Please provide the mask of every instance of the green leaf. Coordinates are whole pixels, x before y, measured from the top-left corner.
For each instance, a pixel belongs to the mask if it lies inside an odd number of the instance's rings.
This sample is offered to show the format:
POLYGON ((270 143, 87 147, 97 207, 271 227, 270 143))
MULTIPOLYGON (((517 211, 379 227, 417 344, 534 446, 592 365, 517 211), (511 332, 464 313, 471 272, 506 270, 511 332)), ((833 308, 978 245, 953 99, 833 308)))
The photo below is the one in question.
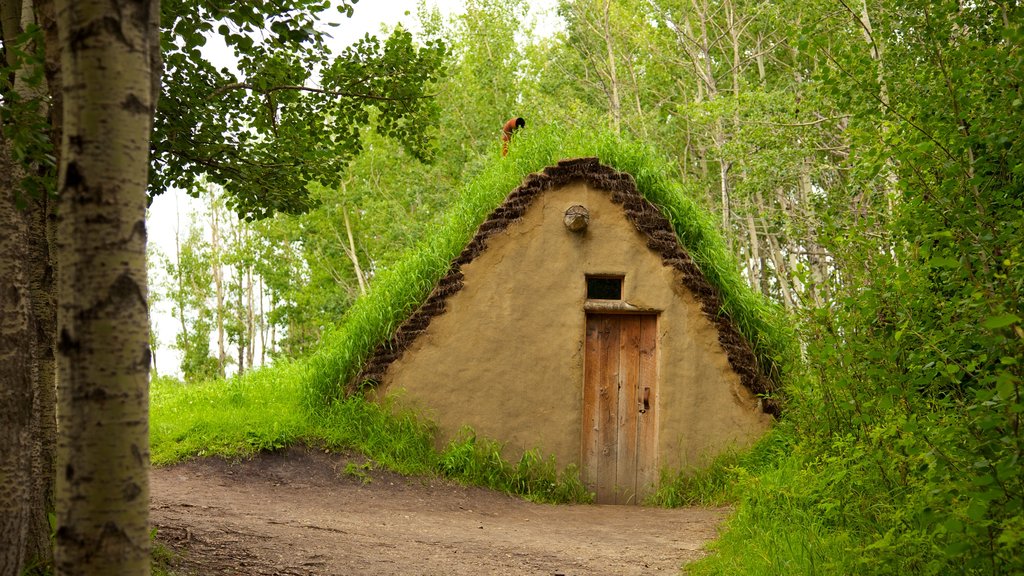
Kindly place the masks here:
POLYGON ((946 546, 945 550, 946 556, 957 556, 970 549, 971 549, 971 544, 968 542, 961 541, 957 542, 954 542, 946 546))
POLYGON ((988 506, 986 502, 978 500, 974 500, 969 504, 966 511, 966 515, 973 521, 977 522, 984 519, 988 511, 988 506))
POLYGON ((997 376, 996 383, 996 389, 1000 397, 1006 400, 1008 400, 1013 397, 1015 386, 1015 379, 1010 373, 1003 371, 997 376))
POLYGON ((959 262, 955 259, 949 257, 941 256, 937 256, 932 258, 929 262, 929 266, 933 268, 955 268, 959 266, 959 262))
POLYGON ((954 517, 950 517, 942 524, 948 533, 958 533, 963 531, 964 525, 958 518, 954 517))
POLYGON ((990 317, 982 323, 983 327, 991 329, 1003 328, 1012 324, 1021 322, 1021 318, 1015 314, 1011 313, 990 317))

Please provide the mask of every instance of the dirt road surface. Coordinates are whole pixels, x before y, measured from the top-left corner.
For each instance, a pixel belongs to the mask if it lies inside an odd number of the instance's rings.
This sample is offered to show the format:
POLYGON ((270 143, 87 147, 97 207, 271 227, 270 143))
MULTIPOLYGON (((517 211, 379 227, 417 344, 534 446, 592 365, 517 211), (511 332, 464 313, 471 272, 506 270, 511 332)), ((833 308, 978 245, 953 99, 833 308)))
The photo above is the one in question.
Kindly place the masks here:
POLYGON ((728 510, 718 508, 656 509, 626 506, 572 505, 543 505, 434 478, 407 477, 360 467, 357 457, 306 448, 293 448, 234 463, 211 457, 151 471, 151 521, 157 530, 157 540, 175 552, 174 568, 182 574, 323 576, 334 575, 615 575, 678 574, 683 565, 704 555, 703 546, 712 538, 728 510))

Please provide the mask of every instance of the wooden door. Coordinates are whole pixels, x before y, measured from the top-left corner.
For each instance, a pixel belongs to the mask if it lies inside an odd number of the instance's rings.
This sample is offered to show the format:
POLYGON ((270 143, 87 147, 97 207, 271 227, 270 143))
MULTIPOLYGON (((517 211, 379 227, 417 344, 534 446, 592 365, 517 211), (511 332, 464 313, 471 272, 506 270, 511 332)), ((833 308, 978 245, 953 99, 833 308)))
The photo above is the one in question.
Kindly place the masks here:
POLYGON ((594 492, 598 503, 638 504, 645 494, 644 490, 655 482, 657 471, 656 444, 656 389, 657 315, 588 314, 586 320, 586 336, 584 369, 582 454, 581 463, 583 482, 594 492))

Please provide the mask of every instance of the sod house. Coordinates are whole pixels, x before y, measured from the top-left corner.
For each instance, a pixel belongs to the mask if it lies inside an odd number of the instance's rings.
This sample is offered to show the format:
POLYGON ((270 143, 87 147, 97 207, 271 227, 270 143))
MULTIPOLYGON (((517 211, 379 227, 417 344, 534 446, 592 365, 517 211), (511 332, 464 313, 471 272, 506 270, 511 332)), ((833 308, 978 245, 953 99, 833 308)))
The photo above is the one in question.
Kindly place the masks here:
POLYGON ((393 397, 401 405, 414 407, 439 425, 439 441, 446 442, 468 425, 479 435, 502 442, 505 457, 514 459, 530 448, 555 457, 559 465, 577 464, 583 481, 603 503, 637 503, 657 485, 660 471, 698 467, 727 449, 748 446, 769 428, 775 406, 762 396, 772 387, 750 346, 723 310, 719 293, 702 274, 663 212, 639 193, 633 177, 601 164, 595 157, 564 161, 528 177, 484 222, 424 303, 370 356, 357 380, 376 384, 377 394, 393 397))

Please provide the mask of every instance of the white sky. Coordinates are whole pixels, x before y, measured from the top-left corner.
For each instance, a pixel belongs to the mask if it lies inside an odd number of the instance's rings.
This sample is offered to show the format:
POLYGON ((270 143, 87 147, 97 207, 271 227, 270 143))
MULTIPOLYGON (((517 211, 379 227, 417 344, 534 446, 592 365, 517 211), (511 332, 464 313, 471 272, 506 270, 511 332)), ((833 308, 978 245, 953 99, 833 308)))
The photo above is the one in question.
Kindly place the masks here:
MULTIPOLYGON (((334 11, 324 13, 323 21, 336 22, 341 26, 327 29, 333 38, 332 51, 336 53, 368 33, 378 36, 383 26, 392 27, 399 23, 415 33, 417 29, 415 25, 418 0, 362 0, 355 5, 352 19, 334 11)), ((151 245, 172 259, 175 252, 174 243, 175 228, 180 220, 183 236, 189 220, 188 212, 201 210, 200 203, 180 190, 169 190, 155 198, 147 216, 148 241, 151 245)), ((180 353, 172 347, 179 323, 172 316, 169 302, 158 302, 151 305, 152 326, 156 336, 157 344, 155 351, 156 367, 159 373, 180 376, 180 353)), ((538 19, 537 32, 541 34, 549 33, 556 27, 553 11, 555 0, 533 0, 534 14, 538 19)), ((218 66, 231 66, 232 58, 221 42, 210 41, 204 49, 204 55, 218 66)), ((463 0, 427 0, 428 5, 437 6, 445 18, 460 13, 464 10, 463 0)), ((154 274, 150 279, 151 291, 157 287, 160 277, 154 274)), ((258 359, 260 354, 258 349, 254 355, 258 359)), ((236 354, 229 350, 228 356, 236 354)))

